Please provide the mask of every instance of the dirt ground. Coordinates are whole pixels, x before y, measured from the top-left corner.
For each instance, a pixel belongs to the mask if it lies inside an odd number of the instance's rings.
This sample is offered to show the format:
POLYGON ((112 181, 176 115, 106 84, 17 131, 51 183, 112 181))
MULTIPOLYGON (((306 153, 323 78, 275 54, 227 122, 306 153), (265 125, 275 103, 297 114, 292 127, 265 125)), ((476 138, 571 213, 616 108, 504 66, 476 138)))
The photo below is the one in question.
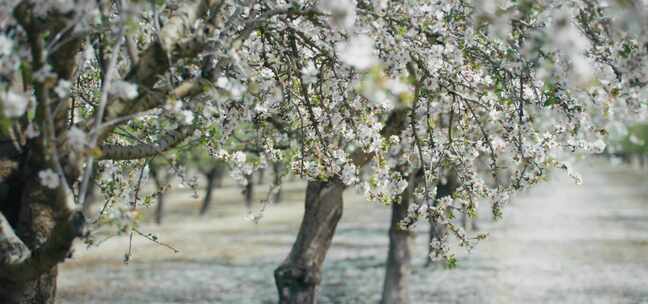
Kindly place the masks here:
MULTIPOLYGON (((439 267, 423 268, 426 242, 425 225, 420 225, 416 240, 415 267, 410 283, 412 303, 648 303, 648 173, 640 173, 624 167, 613 167, 599 161, 579 166, 585 181, 579 187, 558 172, 552 181, 518 197, 506 211, 502 221, 494 222, 488 216, 479 219, 479 229, 491 235, 469 254, 459 250, 459 267, 449 270, 439 267)), ((304 183, 286 184, 283 203, 269 207, 258 225, 246 220, 240 189, 232 186, 216 191, 210 212, 204 217, 197 217, 199 202, 186 191, 173 193, 169 199, 166 218, 162 227, 146 222, 140 230, 159 234, 161 240, 181 250, 178 254, 138 236, 133 239, 133 257, 128 265, 122 262, 129 243, 127 236, 113 238, 98 247, 87 249, 79 243, 75 256, 60 267, 58 303, 276 303, 273 271, 289 250, 296 234, 303 209, 304 183)), ((344 215, 325 264, 320 303, 379 303, 386 256, 389 207, 366 202, 351 190, 346 192, 344 215)), ((259 187, 257 197, 261 198, 264 188, 259 187)))

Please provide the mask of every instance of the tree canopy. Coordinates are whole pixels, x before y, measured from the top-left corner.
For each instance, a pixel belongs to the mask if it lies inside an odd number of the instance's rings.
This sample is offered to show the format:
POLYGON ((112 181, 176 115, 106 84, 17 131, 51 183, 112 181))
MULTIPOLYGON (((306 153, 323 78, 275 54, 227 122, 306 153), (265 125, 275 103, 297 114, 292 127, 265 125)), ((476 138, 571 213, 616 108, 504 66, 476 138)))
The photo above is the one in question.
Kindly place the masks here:
MULTIPOLYGON (((83 206, 93 168, 98 167, 97 183, 108 200, 97 222, 132 221, 139 205, 148 202, 140 187, 152 158, 173 158, 204 145, 212 158, 228 162, 233 178, 241 180, 256 170, 282 161, 305 180, 334 180, 346 186, 360 186, 369 201, 387 204, 397 203, 411 173, 422 169, 422 180, 413 191, 409 212, 402 225, 409 228, 421 217, 446 225, 459 244, 469 246, 484 235, 469 236, 450 220, 463 212, 475 217, 478 201, 489 202, 496 216, 512 195, 545 179, 550 168, 561 168, 580 181, 568 162, 573 152, 602 153, 609 132, 645 117, 648 43, 646 9, 643 1, 552 0, 442 1, 287 0, 91 1, 58 0, 54 1, 4 1, 0 13, 0 167, 0 184, 17 174, 34 195, 17 195, 16 205, 41 204, 53 212, 56 236, 32 241, 53 247, 26 245, 9 229, 17 225, 7 206, 0 214, 0 249, 6 242, 26 254, 0 255, 0 268, 24 269, 29 262, 49 265, 63 258, 42 259, 41 251, 67 249, 72 239, 82 235, 75 211, 83 206), (460 184, 454 194, 435 203, 436 185, 452 171, 460 184), (56 204, 43 198, 57 197, 56 204)), ((452 258, 446 242, 438 242, 436 256, 452 258)))

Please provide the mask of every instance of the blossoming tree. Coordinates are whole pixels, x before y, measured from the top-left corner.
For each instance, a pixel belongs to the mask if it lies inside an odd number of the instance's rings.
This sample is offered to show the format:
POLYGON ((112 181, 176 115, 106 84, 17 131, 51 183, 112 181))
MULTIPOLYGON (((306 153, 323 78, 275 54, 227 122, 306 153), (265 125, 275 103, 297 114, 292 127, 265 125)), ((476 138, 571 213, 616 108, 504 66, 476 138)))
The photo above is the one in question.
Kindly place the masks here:
POLYGON ((453 263, 449 242, 470 246, 484 235, 468 235, 451 220, 461 212, 474 218, 478 201, 489 202, 496 216, 511 194, 541 181, 550 168, 562 168, 580 180, 565 161, 564 152, 600 152, 608 129, 620 129, 624 120, 643 118, 646 76, 645 5, 639 1, 505 1, 266 0, 110 1, 4 1, 0 13, 0 261, 0 299, 8 303, 51 303, 55 297, 56 266, 68 256, 73 241, 98 224, 112 224, 128 228, 139 207, 152 201, 141 189, 149 161, 169 151, 187 151, 198 145, 206 146, 213 158, 228 162, 234 178, 241 179, 266 165, 284 162, 308 181, 304 218, 295 245, 275 274, 280 303, 316 303, 322 264, 342 211, 342 193, 346 187, 362 187, 369 201, 393 205, 390 262, 383 303, 406 303, 408 233, 400 233, 423 218, 444 227, 430 254, 453 263), (89 181, 96 166, 98 185, 107 199, 97 218, 87 222, 80 211, 85 204, 89 181), (436 185, 451 172, 457 179, 455 194, 436 200, 436 185), (512 176, 506 183, 495 182, 505 169, 512 176))

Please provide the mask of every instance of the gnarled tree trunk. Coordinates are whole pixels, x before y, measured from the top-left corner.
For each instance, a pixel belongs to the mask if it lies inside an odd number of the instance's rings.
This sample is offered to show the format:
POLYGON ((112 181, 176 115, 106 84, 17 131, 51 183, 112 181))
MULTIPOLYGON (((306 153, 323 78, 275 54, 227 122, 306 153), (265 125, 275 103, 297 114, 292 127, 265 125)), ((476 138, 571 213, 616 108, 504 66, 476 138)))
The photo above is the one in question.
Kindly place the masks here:
POLYGON ((401 195, 401 201, 397 204, 392 204, 392 213, 389 231, 389 246, 385 278, 383 286, 383 290, 381 304, 405 304, 409 303, 409 295, 408 282, 411 265, 411 250, 414 233, 408 229, 404 229, 399 225, 407 216, 412 194, 416 186, 416 173, 412 173, 409 179, 409 183, 408 187, 401 195))
POLYGON ((56 290, 57 264, 63 261, 70 253, 73 240, 83 234, 84 220, 82 212, 68 208, 67 196, 62 188, 50 189, 41 185, 37 178, 41 160, 26 160, 21 172, 17 172, 5 180, 0 180, 0 185, 12 187, 0 196, 0 304, 42 304, 53 303, 56 290))
POLYGON ((53 266, 52 269, 39 276, 39 277, 22 283, 0 280, 0 301, 4 304, 51 304, 55 303, 57 271, 57 266, 53 266))
POLYGON ((334 181, 323 182, 315 181, 309 181, 306 189, 305 212, 297 238, 288 256, 274 273, 280 304, 313 304, 318 302, 319 288, 322 265, 333 238, 337 224, 343 213, 343 197, 344 185, 334 181))

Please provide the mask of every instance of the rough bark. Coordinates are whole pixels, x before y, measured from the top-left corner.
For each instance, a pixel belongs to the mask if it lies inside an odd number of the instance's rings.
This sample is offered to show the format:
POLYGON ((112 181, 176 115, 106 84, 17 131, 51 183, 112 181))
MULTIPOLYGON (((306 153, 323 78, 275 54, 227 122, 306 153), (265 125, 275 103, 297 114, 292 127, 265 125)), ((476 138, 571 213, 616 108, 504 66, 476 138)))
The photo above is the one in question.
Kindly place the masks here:
POLYGON ((11 281, 0 280, 0 301, 4 304, 51 304, 55 303, 57 270, 57 266, 54 266, 48 271, 37 277, 39 278, 19 283, 11 281))
POLYGON ((319 288, 322 265, 333 238, 337 224, 343 213, 343 196, 344 186, 336 181, 321 182, 317 181, 311 181, 307 184, 305 203, 305 212, 297 238, 288 256, 274 273, 280 304, 313 304, 318 302, 319 288))
POLYGON ((68 208, 67 198, 61 187, 57 189, 50 189, 41 186, 34 176, 32 169, 26 169, 24 173, 10 178, 24 181, 24 187, 19 189, 21 193, 11 193, 2 204, 9 209, 19 208, 18 213, 0 214, 0 303, 16 304, 31 303, 53 303, 56 287, 57 264, 69 256, 73 240, 78 237, 83 235, 84 219, 82 213, 68 208), (9 215, 10 219, 4 216, 9 215))
POLYGON ((416 186, 416 172, 410 176, 408 188, 401 194, 401 201, 397 204, 392 204, 392 213, 389 231, 389 248, 381 304, 405 304, 409 303, 409 294, 408 283, 411 266, 411 250, 414 233, 407 229, 402 229, 400 225, 401 221, 407 217, 410 201, 411 194, 416 186))
POLYGON ((102 153, 100 159, 105 160, 126 160, 146 158, 154 156, 171 149, 177 146, 193 133, 193 129, 188 126, 182 126, 175 130, 171 130, 160 136, 158 140, 154 143, 144 143, 131 145, 109 144, 103 144, 100 146, 102 153))
MULTIPOLYGON (((82 213, 74 210, 69 201, 64 188, 60 186, 54 189, 43 186, 38 179, 38 173, 42 170, 55 167, 48 149, 53 145, 42 140, 46 136, 60 135, 64 138, 67 125, 67 115, 70 104, 70 99, 49 96, 43 83, 26 84, 26 91, 33 92, 36 98, 36 111, 33 118, 37 122, 49 121, 43 128, 41 137, 21 142, 18 149, 10 148, 12 153, 5 153, 5 148, 0 149, 0 158, 18 164, 9 172, 0 173, 0 303, 15 304, 32 304, 53 303, 56 289, 57 265, 62 262, 69 256, 74 239, 84 234, 85 221, 82 213), (46 106, 60 110, 53 113, 46 111, 46 106)), ((46 64, 51 64, 59 79, 70 79, 76 67, 76 56, 83 40, 79 37, 70 37, 65 31, 69 17, 54 13, 44 18, 35 18, 32 14, 33 3, 24 0, 12 11, 27 35, 32 54, 31 69, 37 70, 46 64), (43 33, 47 31, 52 37, 57 33, 61 34, 61 41, 65 41, 55 52, 43 57, 46 40, 43 33)), ((59 157, 58 167, 68 182, 75 180, 79 177, 77 164, 73 162, 61 147, 57 146, 59 157)), ((0 135, 0 142, 6 142, 4 135, 0 135)))

